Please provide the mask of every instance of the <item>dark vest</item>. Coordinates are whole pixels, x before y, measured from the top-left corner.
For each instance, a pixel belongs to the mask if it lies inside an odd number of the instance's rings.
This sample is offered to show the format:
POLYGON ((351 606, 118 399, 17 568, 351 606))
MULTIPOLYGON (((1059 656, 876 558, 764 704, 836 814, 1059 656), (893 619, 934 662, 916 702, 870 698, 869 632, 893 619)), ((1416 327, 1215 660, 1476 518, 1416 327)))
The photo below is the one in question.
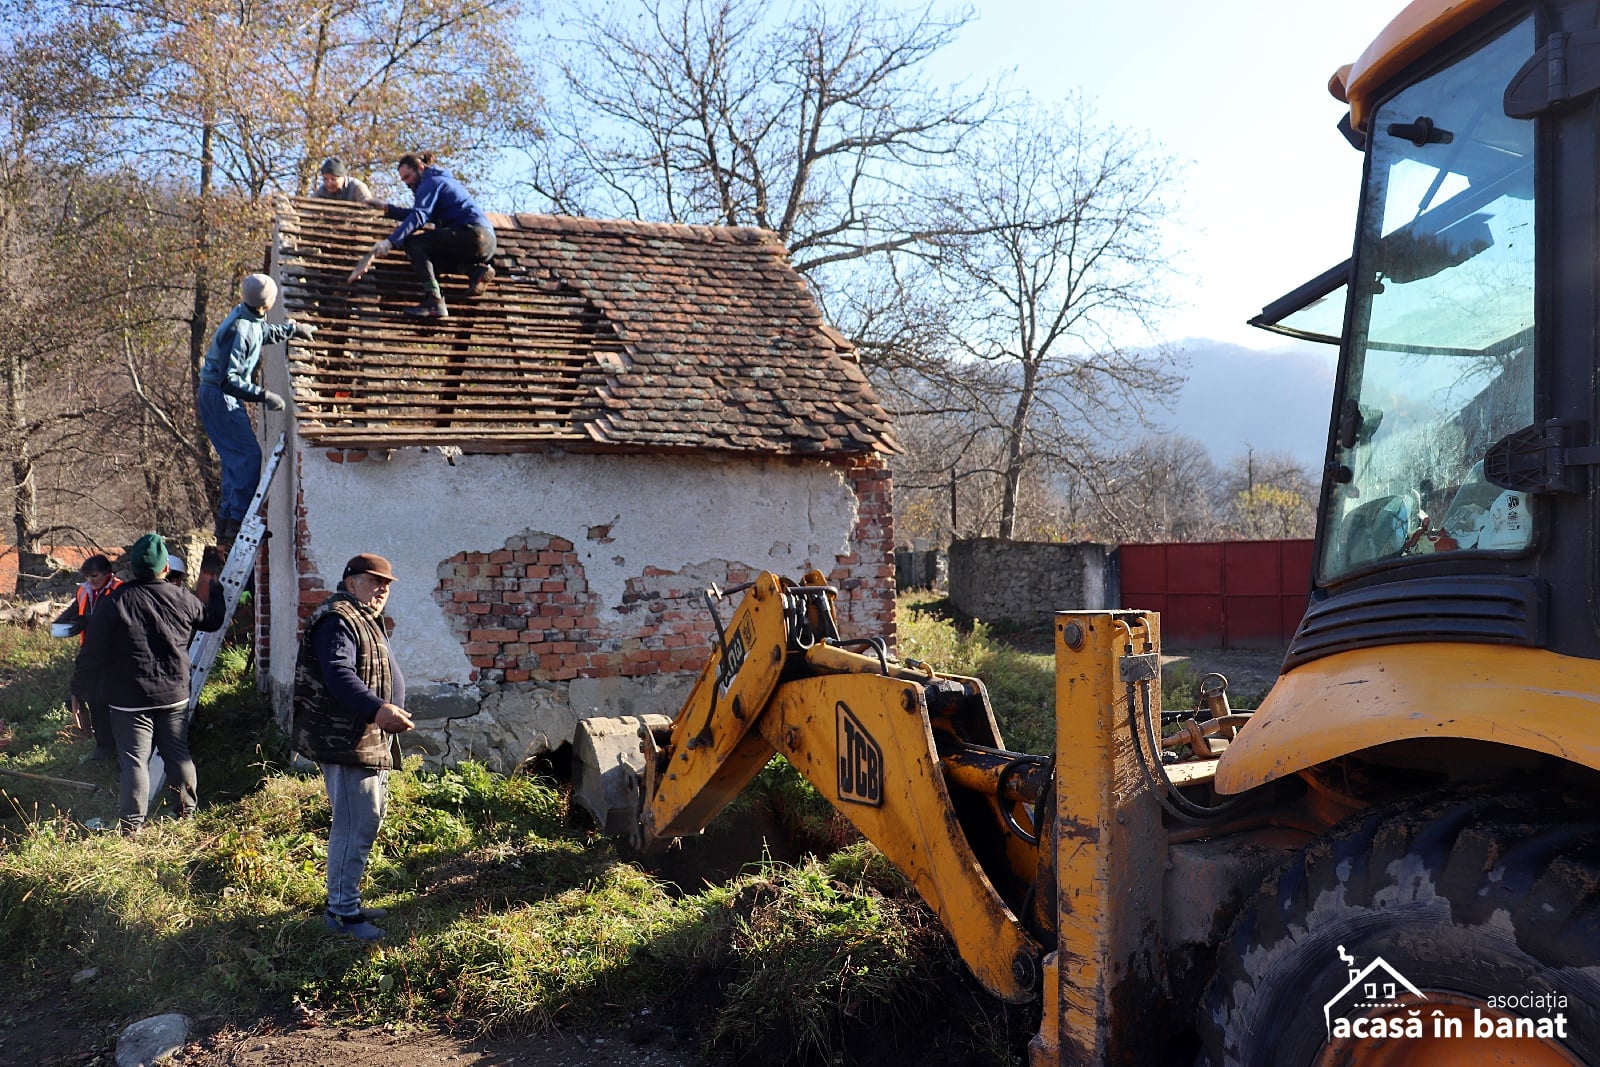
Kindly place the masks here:
POLYGON ((379 613, 364 607, 346 592, 335 593, 316 610, 305 626, 297 658, 293 701, 292 742, 296 751, 317 762, 387 769, 399 766, 398 737, 385 734, 375 723, 367 722, 363 715, 334 701, 322 679, 322 666, 313 648, 313 632, 330 614, 337 617, 327 625, 342 625, 352 633, 357 646, 355 669, 358 678, 384 702, 393 701, 393 683, 388 649, 379 613))

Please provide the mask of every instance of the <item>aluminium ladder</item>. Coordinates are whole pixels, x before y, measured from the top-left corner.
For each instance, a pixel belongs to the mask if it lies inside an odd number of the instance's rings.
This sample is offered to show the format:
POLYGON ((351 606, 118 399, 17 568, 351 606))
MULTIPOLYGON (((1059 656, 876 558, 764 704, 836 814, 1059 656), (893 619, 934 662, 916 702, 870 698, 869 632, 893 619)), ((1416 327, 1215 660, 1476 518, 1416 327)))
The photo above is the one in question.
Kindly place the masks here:
POLYGON ((260 480, 233 543, 221 574, 211 580, 222 582, 225 594, 226 609, 221 627, 212 632, 196 631, 187 648, 191 667, 188 715, 191 721, 200 695, 236 610, 241 593, 252 572, 261 546, 267 535, 265 518, 262 509, 286 447, 286 435, 280 433, 276 444, 263 466, 260 480))

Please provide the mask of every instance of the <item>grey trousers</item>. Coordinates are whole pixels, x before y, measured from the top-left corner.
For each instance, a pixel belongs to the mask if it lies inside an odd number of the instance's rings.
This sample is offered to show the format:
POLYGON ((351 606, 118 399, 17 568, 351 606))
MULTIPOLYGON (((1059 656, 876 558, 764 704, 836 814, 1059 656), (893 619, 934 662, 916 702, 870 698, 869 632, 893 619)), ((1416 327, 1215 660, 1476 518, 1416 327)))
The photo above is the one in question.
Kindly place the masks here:
POLYGON ((329 836, 327 863, 328 912, 343 917, 355 916, 361 909, 360 885, 371 850, 386 811, 388 795, 388 771, 333 763, 320 763, 332 811, 332 824, 329 836))
POLYGON ((121 773, 119 819, 123 833, 133 833, 142 828, 147 815, 146 801, 149 791, 148 767, 153 745, 164 761, 168 786, 176 795, 176 814, 180 819, 192 815, 197 805, 197 780, 187 741, 187 701, 165 708, 146 711, 130 711, 114 708, 110 709, 111 726, 116 742, 121 773))

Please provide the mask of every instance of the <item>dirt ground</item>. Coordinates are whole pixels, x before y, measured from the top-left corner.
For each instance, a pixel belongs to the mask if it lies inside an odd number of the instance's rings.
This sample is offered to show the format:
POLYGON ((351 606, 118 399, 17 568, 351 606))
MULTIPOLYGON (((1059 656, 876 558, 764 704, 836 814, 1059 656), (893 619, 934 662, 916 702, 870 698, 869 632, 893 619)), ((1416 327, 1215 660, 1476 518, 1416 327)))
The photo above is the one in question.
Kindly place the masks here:
MULTIPOLYGON (((692 1047, 681 1047, 671 1028, 644 1016, 619 1020, 616 1032, 562 1032, 533 1036, 470 1038, 430 1031, 395 1031, 382 1028, 350 1029, 318 1025, 314 1019, 267 1018, 242 1027, 204 1018, 194 1020, 190 1042, 167 1062, 193 1067, 537 1067, 694 1067, 702 1062, 692 1047)), ((25 994, 12 985, 11 1003, 0 1002, 0 1064, 4 1067, 108 1067, 115 1063, 116 1036, 136 1018, 97 1019, 92 987, 74 986, 68 980, 34 984, 25 994)))
POLYGON ((1266 649, 1168 648, 1163 650, 1162 667, 1184 662, 1191 664, 1197 676, 1212 672, 1220 673, 1228 679, 1230 700, 1236 708, 1252 708, 1275 681, 1286 652, 1283 648, 1266 649))

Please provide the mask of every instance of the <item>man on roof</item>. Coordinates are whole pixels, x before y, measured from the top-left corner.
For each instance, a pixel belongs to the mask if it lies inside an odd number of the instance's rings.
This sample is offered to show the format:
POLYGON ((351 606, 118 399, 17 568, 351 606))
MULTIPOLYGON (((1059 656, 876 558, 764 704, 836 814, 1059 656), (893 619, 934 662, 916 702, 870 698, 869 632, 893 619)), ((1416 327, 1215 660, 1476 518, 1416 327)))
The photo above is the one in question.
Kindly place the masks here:
POLYGON ((490 261, 497 248, 494 227, 460 182, 446 170, 434 165, 432 153, 402 156, 397 165, 398 177, 413 191, 413 205, 408 209, 392 204, 384 205, 385 215, 400 222, 389 237, 376 242, 351 277, 358 277, 372 261, 396 248, 403 247, 423 287, 423 301, 404 313, 411 317, 440 319, 449 315, 438 281, 438 273, 465 273, 468 278, 467 298, 478 297, 496 276, 490 261), (432 230, 421 228, 431 222, 432 230))
POLYGON ((349 176, 346 166, 342 160, 336 157, 329 157, 321 163, 318 185, 311 192, 311 197, 330 199, 366 205, 374 199, 367 185, 360 180, 349 176))

